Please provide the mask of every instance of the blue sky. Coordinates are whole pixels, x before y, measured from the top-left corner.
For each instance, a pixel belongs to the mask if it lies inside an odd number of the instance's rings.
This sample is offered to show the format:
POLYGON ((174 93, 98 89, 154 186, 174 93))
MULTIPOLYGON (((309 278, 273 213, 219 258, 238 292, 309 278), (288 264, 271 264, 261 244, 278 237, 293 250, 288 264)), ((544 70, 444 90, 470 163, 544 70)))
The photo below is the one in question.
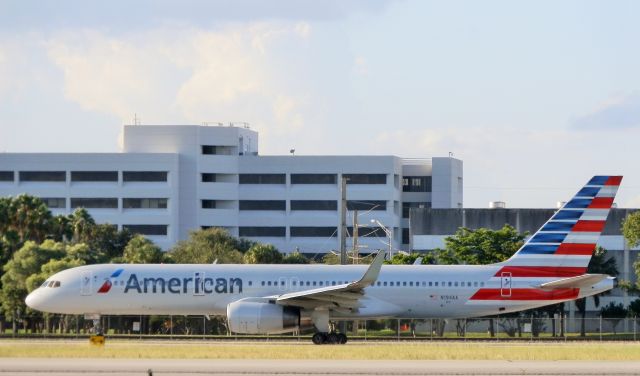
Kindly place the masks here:
POLYGON ((197 124, 208 121, 247 121, 261 133, 261 154, 285 154, 294 147, 298 154, 392 154, 408 157, 446 156, 450 151, 465 162, 465 207, 486 207, 491 200, 505 200, 509 207, 550 207, 569 197, 593 174, 625 174, 617 203, 622 207, 640 207, 640 175, 637 168, 637 146, 640 139, 640 22, 640 2, 631 1, 337 1, 288 0, 184 1, 0 1, 0 151, 15 152, 117 151, 120 128, 137 114, 146 124, 197 124))

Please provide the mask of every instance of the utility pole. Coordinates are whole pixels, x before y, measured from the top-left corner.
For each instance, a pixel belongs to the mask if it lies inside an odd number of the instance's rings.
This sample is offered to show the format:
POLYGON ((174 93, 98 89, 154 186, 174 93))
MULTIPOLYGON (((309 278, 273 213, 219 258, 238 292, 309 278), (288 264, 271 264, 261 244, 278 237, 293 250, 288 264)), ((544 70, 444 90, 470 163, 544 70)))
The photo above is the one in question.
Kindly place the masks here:
POLYGON ((341 184, 341 208, 340 231, 340 261, 341 265, 347 265, 346 240, 346 234, 347 230, 346 223, 347 205, 346 194, 346 184, 348 179, 342 175, 341 184))
POLYGON ((358 234, 359 236, 358 227, 358 211, 354 209, 353 214, 353 235, 352 233, 353 239, 353 254, 354 264, 359 264, 359 255, 358 234))

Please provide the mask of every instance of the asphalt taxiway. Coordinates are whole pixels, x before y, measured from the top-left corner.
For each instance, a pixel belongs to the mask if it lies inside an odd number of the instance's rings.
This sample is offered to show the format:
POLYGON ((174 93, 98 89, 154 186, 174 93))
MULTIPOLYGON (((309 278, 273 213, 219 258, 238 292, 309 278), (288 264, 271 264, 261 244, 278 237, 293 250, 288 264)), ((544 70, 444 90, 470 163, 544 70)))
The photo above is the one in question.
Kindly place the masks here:
POLYGON ((439 361, 341 360, 337 361, 317 360, 204 360, 166 359, 72 359, 16 358, 0 358, 0 375, 93 375, 97 374, 125 376, 134 375, 178 375, 182 376, 197 375, 359 375, 546 375, 640 375, 640 361, 439 361))

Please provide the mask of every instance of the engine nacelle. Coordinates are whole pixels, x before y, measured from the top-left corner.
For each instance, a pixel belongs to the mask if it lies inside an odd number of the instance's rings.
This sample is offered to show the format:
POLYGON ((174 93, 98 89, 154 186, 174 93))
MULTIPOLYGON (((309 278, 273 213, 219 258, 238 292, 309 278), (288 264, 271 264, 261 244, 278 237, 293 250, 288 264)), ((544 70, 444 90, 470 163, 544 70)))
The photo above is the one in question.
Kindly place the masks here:
POLYGON ((241 300, 232 303, 227 306, 227 317, 230 330, 235 333, 250 334, 275 334, 296 331, 300 326, 300 309, 292 307, 287 307, 271 303, 246 301, 241 300))

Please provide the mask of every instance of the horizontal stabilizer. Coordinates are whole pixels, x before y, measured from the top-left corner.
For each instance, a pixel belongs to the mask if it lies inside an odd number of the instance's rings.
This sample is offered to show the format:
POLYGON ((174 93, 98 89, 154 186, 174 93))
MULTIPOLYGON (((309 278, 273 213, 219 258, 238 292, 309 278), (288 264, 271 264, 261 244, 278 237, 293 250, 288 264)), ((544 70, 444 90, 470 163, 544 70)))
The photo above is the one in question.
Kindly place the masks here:
POLYGON ((609 275, 601 274, 585 274, 583 275, 561 279, 541 284, 539 288, 547 290, 555 289, 568 288, 582 288, 592 286, 607 278, 609 275))

